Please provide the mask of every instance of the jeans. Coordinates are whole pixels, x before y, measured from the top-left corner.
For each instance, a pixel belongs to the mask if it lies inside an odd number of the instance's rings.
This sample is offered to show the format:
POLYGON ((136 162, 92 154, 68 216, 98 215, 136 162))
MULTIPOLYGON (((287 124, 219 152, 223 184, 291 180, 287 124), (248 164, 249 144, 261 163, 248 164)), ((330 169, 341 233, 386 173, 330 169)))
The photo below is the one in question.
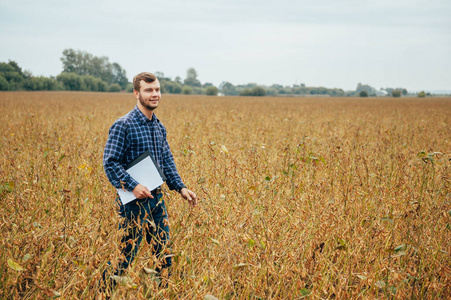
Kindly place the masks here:
MULTIPOLYGON (((118 268, 114 271, 113 275, 122 276, 123 271, 131 264, 135 257, 144 236, 147 242, 151 247, 154 254, 159 258, 160 264, 155 268, 159 275, 163 269, 167 269, 169 275, 172 262, 171 257, 164 257, 171 252, 168 247, 169 239, 169 227, 167 211, 162 197, 162 193, 157 194, 152 193, 154 198, 138 199, 124 205, 120 204, 119 213, 122 219, 118 229, 124 229, 125 233, 121 240, 122 247, 121 254, 126 258, 118 263, 118 268)), ((103 272, 102 278, 105 284, 109 281, 106 277, 108 276, 108 269, 103 272)), ((114 287, 115 283, 114 280, 110 283, 114 287)))

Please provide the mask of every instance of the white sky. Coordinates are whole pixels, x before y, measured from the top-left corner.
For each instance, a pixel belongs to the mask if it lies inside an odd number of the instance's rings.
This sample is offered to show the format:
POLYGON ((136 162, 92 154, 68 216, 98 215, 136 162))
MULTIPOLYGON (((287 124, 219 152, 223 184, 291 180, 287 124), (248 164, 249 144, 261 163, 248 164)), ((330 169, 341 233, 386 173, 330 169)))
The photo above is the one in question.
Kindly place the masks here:
POLYGON ((354 90, 359 82, 376 87, 402 87, 411 90, 451 90, 451 0, 371 0, 281 0, 275 1, 261 0, 123 1, 77 0, 73 1, 49 0, 34 1, 14 0, 0 0, 0 62, 14 60, 25 70, 31 71, 34 75, 55 76, 63 70, 60 58, 64 49, 82 50, 97 56, 107 56, 111 62, 117 62, 125 69, 130 82, 134 74, 142 71, 163 72, 165 76, 185 78, 187 69, 193 67, 198 71, 198 80, 218 85, 224 80, 236 85, 253 82, 264 85, 304 83, 308 86, 319 86, 354 90))

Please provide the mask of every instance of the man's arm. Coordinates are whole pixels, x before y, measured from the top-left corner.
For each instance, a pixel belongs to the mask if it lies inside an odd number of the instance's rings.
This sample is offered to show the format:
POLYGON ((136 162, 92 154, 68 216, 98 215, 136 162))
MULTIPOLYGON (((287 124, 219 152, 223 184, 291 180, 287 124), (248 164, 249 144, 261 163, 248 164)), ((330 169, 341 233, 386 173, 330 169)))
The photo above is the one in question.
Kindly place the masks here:
POLYGON ((195 206, 197 203, 197 197, 195 193, 188 189, 187 189, 179 175, 174 161, 173 156, 166 138, 166 132, 164 129, 163 159, 163 171, 167 179, 166 183, 171 190, 175 190, 179 192, 184 199, 188 201, 190 205, 195 206))
POLYGON ((115 188, 123 188, 129 191, 133 191, 138 184, 125 170, 121 163, 125 153, 128 147, 126 137, 126 125, 122 122, 116 121, 110 129, 109 134, 104 151, 103 160, 104 169, 108 179, 115 188))
POLYGON ((170 190, 175 190, 179 192, 184 188, 186 188, 177 170, 171 150, 166 138, 166 132, 163 127, 163 150, 162 157, 163 161, 162 164, 162 168, 166 178, 166 183, 170 190))

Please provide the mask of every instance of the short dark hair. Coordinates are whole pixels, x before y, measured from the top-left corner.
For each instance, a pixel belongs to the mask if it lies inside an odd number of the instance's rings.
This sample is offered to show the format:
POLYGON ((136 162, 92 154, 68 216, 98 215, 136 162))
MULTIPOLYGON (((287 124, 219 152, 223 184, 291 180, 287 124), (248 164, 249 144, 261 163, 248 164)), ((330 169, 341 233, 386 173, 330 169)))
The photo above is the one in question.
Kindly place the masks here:
POLYGON ((148 72, 143 72, 134 76, 133 81, 133 86, 134 90, 139 91, 140 91, 140 84, 141 80, 142 80, 148 83, 151 83, 159 79, 153 74, 148 72))

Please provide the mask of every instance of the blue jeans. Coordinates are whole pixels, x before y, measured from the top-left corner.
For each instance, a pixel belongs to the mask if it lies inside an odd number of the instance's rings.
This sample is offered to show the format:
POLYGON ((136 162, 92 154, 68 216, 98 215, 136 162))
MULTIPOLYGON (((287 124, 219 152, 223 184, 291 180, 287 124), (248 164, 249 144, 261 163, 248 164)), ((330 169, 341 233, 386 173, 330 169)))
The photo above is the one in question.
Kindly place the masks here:
MULTIPOLYGON (((167 211, 162 197, 162 193, 157 194, 153 193, 154 198, 138 199, 124 205, 120 204, 119 209, 119 215, 123 218, 118 229, 124 229, 125 233, 121 240, 122 249, 121 253, 125 258, 123 261, 119 262, 118 267, 113 274, 121 276, 124 270, 127 269, 134 259, 144 236, 147 242, 151 247, 161 263, 156 267, 156 271, 160 274, 163 269, 167 269, 169 273, 172 262, 171 257, 164 257, 171 252, 168 247, 169 239, 169 227, 167 211)), ((104 270, 102 277, 105 284, 109 281, 106 277, 109 270, 104 270)), ((113 286, 116 284, 111 282, 113 286)))

